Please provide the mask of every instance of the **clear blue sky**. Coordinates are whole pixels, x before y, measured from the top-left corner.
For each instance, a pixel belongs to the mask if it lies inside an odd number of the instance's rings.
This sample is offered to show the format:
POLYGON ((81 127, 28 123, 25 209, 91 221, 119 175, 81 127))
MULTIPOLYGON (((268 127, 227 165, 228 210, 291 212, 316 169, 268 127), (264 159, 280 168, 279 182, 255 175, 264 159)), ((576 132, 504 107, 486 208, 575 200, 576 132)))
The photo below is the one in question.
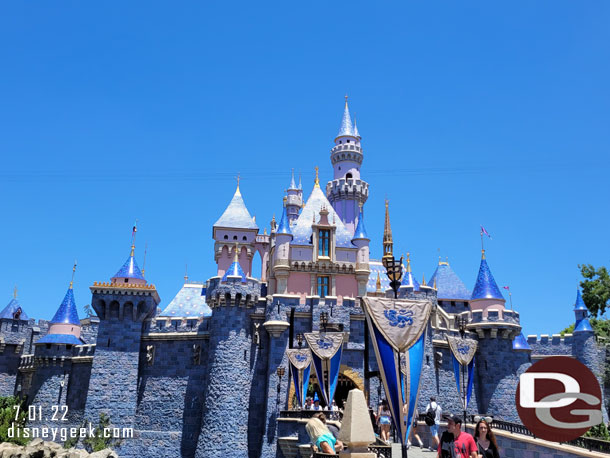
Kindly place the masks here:
POLYGON ((577 264, 609 265, 610 137, 610 4, 606 1, 550 1, 530 2, 274 2, 4 2, 0 7, 0 153, 3 161, 0 170, 0 307, 9 301, 16 283, 22 304, 29 315, 50 320, 61 301, 69 282, 73 260, 78 259, 75 293, 80 310, 90 301, 89 285, 110 279, 128 255, 132 222, 139 220, 137 255, 141 266, 144 243, 148 243, 147 279, 157 285, 164 308, 182 285, 185 262, 191 279, 204 280, 214 274, 212 226, 232 197, 237 172, 241 172, 243 197, 262 228, 281 207, 283 190, 288 186, 291 167, 302 174, 307 195, 312 187, 314 166, 319 165, 324 183, 333 176, 328 153, 339 127, 345 92, 356 115, 365 150, 362 174, 372 190, 364 211, 374 257, 380 257, 385 196, 391 200, 391 216, 397 254, 410 251, 416 276, 433 274, 439 249, 471 290, 480 260, 479 224, 483 224, 494 238, 487 245, 488 262, 499 285, 509 285, 526 334, 558 332, 573 321, 572 307, 579 275, 577 264))

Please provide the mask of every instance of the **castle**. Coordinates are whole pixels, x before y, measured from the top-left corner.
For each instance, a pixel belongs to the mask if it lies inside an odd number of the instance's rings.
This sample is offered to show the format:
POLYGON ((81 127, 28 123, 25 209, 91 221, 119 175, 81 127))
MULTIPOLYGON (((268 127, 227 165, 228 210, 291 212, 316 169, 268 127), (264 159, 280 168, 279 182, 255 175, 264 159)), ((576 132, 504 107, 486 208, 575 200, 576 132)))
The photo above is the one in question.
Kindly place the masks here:
MULTIPOLYGON (((330 152, 334 176, 323 191, 316 171, 315 183, 307 198, 293 177, 284 197, 280 222, 272 220, 270 233, 260 230, 245 204, 239 184, 227 208, 212 227, 213 251, 218 273, 204 283, 188 282, 162 311, 160 295, 136 263, 134 243, 125 264, 107 281, 93 282, 91 304, 97 316, 79 319, 71 285, 51 321, 30 319, 16 295, 0 313, 0 394, 27 397, 28 403, 48 411, 55 405, 68 406, 67 424, 77 426, 88 420, 95 424, 103 412, 116 427, 133 427, 135 438, 124 440, 118 450, 121 457, 293 457, 298 437, 291 422, 279 420, 282 412, 293 405, 294 389, 287 374, 287 349, 299 347, 298 335, 320 329, 322 312, 327 320, 326 329, 346 335, 335 399, 340 405, 354 386, 365 391, 372 407, 383 397, 374 355, 367 344, 368 334, 359 298, 366 295, 384 296, 392 294, 382 261, 371 259, 363 209, 370 191, 361 169, 365 156, 357 126, 352 121, 346 100, 341 126, 330 152), (254 255, 261 256, 261 272, 252 272, 254 255)), ((571 355, 601 375, 606 355, 596 342, 579 292, 574 309, 576 325, 573 335, 523 336, 518 313, 507 307, 483 251, 477 280, 471 293, 446 261, 440 261, 430 280, 418 282, 407 257, 398 297, 430 299, 434 307, 428 328, 418 409, 422 410, 429 397, 435 394, 445 411, 461 412, 446 335, 457 333, 456 318, 468 316, 468 333, 478 340, 474 394, 468 411, 519 423, 514 401, 518 376, 538 359, 550 355, 571 355)), ((392 235, 387 201, 383 254, 392 253, 392 235)), ((38 423, 56 427, 51 421, 39 418, 38 423)))

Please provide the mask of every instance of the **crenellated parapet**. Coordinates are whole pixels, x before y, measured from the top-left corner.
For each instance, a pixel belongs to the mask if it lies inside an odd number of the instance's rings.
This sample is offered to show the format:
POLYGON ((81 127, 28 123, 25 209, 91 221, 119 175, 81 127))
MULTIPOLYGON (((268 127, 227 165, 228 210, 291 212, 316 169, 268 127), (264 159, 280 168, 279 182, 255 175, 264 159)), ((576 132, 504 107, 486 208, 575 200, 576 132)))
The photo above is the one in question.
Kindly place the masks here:
POLYGON ((219 277, 214 277, 209 280, 206 290, 206 303, 212 308, 220 306, 231 305, 250 307, 254 306, 258 303, 261 292, 261 285, 258 280, 250 277, 246 278, 239 276, 227 276, 226 279, 219 277))
POLYGON ((511 310, 489 308, 485 310, 473 310, 470 313, 470 319, 467 327, 469 331, 474 332, 478 335, 479 339, 488 338, 501 338, 511 340, 521 332, 521 328, 519 320, 519 313, 511 310))

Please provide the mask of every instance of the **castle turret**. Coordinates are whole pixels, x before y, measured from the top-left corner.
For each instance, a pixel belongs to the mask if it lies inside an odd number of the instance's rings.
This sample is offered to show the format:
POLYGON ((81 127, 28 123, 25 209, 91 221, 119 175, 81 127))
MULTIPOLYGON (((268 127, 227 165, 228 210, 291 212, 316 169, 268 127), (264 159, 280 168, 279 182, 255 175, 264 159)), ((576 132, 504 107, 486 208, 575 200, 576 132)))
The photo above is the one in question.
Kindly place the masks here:
POLYGON ((363 205, 368 198, 369 184, 360 178, 360 170, 363 160, 363 154, 361 146, 361 138, 351 119, 346 95, 344 112, 339 133, 335 139, 335 145, 331 150, 331 161, 334 171, 334 178, 326 185, 326 194, 328 199, 345 225, 348 231, 354 233, 357 223, 359 211, 359 205, 363 205))
POLYGON ((28 316, 23 309, 17 297, 17 287, 15 287, 13 297, 6 307, 0 311, 0 319, 23 320, 27 321, 29 319, 28 316))
POLYGON ((155 343, 143 345, 141 340, 145 321, 155 316, 160 299, 155 287, 146 281, 140 271, 135 260, 135 227, 132 236, 131 254, 127 262, 109 282, 95 282, 90 288, 92 295, 92 306, 100 320, 85 409, 85 418, 94 424, 98 422, 101 413, 107 414, 115 427, 132 427, 135 421, 139 382, 139 365, 141 361, 149 365, 154 363, 155 353, 155 343), (131 267, 124 271, 126 265, 131 267))
POLYGON ((294 175, 294 169, 291 176, 291 182, 289 187, 287 190, 286 213, 287 213, 288 221, 291 226, 295 223, 298 218, 301 209, 303 205, 302 188, 299 181, 299 187, 295 184, 294 175))
POLYGON ((593 332, 593 329, 588 319, 588 310, 583 300, 579 289, 577 289, 577 294, 576 301, 574 306, 575 320, 575 326, 574 333, 589 332, 593 332))
POLYGON ((273 272, 273 276, 276 282, 275 290, 280 293, 286 293, 287 289, 287 285, 290 267, 290 243, 293 238, 290 228, 287 212, 287 200, 285 196, 284 200, 281 219, 275 233, 275 245, 273 253, 273 262, 272 266, 273 272))
POLYGON ((367 285, 370 272, 369 265, 370 254, 369 249, 370 240, 366 231, 364 224, 364 219, 362 205, 360 205, 358 224, 351 242, 359 249, 356 256, 356 277, 358 285, 358 296, 362 297, 366 295, 367 285))
POLYGON ((488 310, 497 310, 500 314, 505 308, 505 300, 499 289, 486 260, 485 254, 485 250, 482 251, 480 267, 471 298, 470 304, 471 310, 483 310, 483 317, 488 317, 488 310))
POLYGON ((239 263, 247 276, 252 276, 252 261, 255 251, 256 237, 258 233, 258 226, 246 207, 241 193, 238 180, 237 187, 233 197, 227 208, 213 226, 213 231, 215 259, 217 263, 217 275, 222 277, 233 261, 233 257, 231 251, 231 247, 236 243, 240 244, 239 263))

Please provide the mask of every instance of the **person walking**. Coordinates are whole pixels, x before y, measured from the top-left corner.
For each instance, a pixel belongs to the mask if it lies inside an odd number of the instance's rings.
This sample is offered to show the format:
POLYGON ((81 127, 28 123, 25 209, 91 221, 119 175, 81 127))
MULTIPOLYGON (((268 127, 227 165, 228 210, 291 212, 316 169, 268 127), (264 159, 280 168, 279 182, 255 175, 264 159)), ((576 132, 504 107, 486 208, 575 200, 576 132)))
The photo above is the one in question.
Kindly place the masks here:
POLYGON ((466 432, 461 431, 462 419, 456 415, 452 415, 447 418, 447 431, 444 432, 440 440, 437 457, 440 458, 480 458, 476 444, 472 435, 466 432))
POLYGON ((489 423, 485 419, 481 419, 476 425, 474 438, 478 449, 478 458, 500 458, 497 442, 494 434, 489 423))
POLYGON ((425 411, 425 423, 429 426, 431 435, 433 439, 433 445, 430 445, 429 450, 436 451, 439 445, 439 437, 438 433, 440 420, 441 420, 442 410, 441 406, 436 402, 436 398, 433 396, 430 397, 430 401, 427 405, 425 411))
POLYGON ((380 429, 380 436, 383 441, 387 443, 389 442, 390 434, 391 418, 391 414, 387 400, 383 399, 379 407, 378 412, 377 419, 377 423, 380 429))

